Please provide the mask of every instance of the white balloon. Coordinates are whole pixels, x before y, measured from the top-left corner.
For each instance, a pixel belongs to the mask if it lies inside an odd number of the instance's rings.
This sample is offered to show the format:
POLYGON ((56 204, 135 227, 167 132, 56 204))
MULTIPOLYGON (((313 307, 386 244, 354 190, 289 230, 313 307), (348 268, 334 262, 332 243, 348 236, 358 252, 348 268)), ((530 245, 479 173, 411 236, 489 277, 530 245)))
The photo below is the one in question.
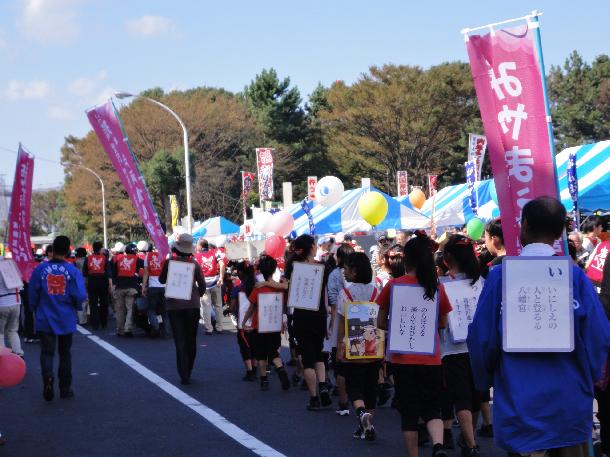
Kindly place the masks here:
POLYGON ((343 183, 337 177, 331 176, 326 176, 319 180, 315 188, 315 201, 324 206, 331 206, 339 202, 343 196, 344 188, 343 183))
POLYGON ((275 234, 283 237, 288 235, 292 231, 294 224, 294 218, 288 212, 284 210, 280 210, 273 214, 270 221, 267 225, 267 230, 275 234))
POLYGON ((263 234, 269 232, 269 225, 271 221, 273 215, 266 211, 258 214, 255 218, 255 229, 259 232, 263 234))

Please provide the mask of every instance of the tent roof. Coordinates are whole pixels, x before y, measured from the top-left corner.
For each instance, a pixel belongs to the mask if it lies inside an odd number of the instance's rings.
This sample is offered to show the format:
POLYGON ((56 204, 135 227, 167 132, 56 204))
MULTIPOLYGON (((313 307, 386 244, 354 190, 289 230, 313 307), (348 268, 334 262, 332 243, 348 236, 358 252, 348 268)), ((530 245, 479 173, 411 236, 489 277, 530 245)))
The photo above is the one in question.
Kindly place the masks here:
POLYGON ((214 237, 222 235, 235 234, 239 233, 240 229, 238 225, 221 216, 209 218, 193 230, 192 237, 196 240, 207 237, 214 237))

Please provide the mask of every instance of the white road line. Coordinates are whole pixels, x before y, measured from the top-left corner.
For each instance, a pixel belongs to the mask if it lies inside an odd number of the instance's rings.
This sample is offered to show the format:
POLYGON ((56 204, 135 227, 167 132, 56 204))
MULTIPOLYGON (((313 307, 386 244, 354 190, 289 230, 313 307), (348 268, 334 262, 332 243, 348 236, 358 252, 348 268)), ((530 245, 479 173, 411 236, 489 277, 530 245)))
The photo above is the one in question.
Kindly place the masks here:
POLYGON ((91 341, 98 345, 123 362, 146 379, 157 386, 172 397, 198 414, 218 429, 243 446, 249 449, 256 454, 265 457, 286 457, 285 455, 267 445, 246 432, 215 411, 209 408, 156 374, 114 346, 81 327, 79 325, 77 330, 91 341))

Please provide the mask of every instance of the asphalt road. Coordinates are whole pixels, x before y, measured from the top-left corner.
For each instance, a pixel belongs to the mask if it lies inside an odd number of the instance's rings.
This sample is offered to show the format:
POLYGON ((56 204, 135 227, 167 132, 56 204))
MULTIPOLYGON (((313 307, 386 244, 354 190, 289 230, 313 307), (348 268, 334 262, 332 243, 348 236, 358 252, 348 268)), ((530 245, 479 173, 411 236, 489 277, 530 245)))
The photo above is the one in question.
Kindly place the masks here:
MULTIPOLYGON (((333 409, 313 412, 304 409, 308 394, 295 388, 283 393, 274 372, 270 375, 271 389, 267 392, 258 391, 258 383, 242 382, 243 368, 234 333, 205 335, 200 327, 197 358, 191 385, 181 386, 176 372, 174 347, 171 339, 152 340, 140 335, 132 339, 117 338, 110 330, 94 332, 96 336, 129 357, 122 360, 95 342, 96 337, 75 334, 72 353, 74 399, 54 399, 50 404, 43 400, 39 361, 39 346, 31 343, 24 346, 28 372, 22 384, 16 388, 0 390, 0 429, 9 442, 0 448, 0 456, 29 457, 164 456, 177 457, 252 456, 257 455, 251 448, 258 448, 258 455, 302 457, 319 456, 405 456, 398 413, 387 406, 379 409, 375 421, 378 440, 372 443, 355 440, 350 436, 356 424, 354 416, 338 417, 333 409), (224 432, 201 415, 220 425, 224 432), (143 376, 130 365, 134 365, 148 377, 143 376)), ((492 439, 479 439, 483 456, 505 456, 503 452, 493 448, 492 439)), ((431 447, 421 448, 421 456, 431 456, 431 447)), ((456 450, 448 454, 458 456, 460 451, 456 450)))

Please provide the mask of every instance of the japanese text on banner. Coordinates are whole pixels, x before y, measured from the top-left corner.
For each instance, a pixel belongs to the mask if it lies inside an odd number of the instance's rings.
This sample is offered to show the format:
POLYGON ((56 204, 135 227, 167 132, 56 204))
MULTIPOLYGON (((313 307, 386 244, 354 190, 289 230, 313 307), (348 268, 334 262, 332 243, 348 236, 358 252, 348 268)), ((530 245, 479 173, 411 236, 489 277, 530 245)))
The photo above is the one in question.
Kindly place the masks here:
POLYGON ((268 201, 273 200, 274 191, 273 180, 273 157, 272 155, 273 149, 269 148, 257 148, 256 150, 259 188, 259 194, 261 201, 268 201))

